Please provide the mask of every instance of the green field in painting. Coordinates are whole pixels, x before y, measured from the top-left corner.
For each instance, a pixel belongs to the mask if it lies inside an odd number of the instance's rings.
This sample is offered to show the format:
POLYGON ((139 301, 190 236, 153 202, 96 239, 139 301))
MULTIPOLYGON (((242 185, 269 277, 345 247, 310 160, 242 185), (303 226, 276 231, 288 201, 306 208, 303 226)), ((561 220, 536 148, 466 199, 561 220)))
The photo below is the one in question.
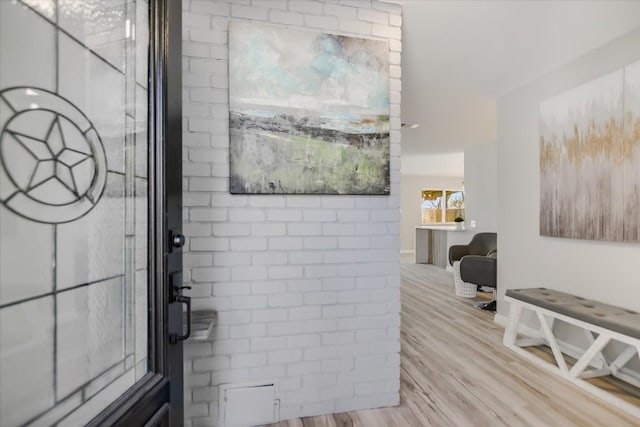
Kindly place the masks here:
POLYGON ((389 166, 389 139, 388 134, 383 138, 361 147, 355 145, 333 142, 301 135, 295 135, 269 130, 250 128, 237 129, 231 128, 230 161, 231 165, 230 188, 231 193, 319 194, 389 194, 390 189, 389 166))

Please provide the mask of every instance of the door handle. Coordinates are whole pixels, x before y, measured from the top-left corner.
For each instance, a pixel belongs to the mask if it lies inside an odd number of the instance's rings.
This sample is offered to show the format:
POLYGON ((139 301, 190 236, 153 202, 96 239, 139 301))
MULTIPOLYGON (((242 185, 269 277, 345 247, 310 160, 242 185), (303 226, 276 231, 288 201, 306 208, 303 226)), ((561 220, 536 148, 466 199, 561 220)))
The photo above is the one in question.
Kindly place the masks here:
POLYGON ((191 334, 191 298, 187 296, 179 295, 181 296, 176 297, 176 302, 183 304, 186 304, 186 312, 187 316, 186 323, 187 329, 184 334, 177 337, 177 341, 183 341, 189 338, 191 334))
POLYGON ((191 297, 180 294, 183 289, 191 289, 191 286, 187 286, 183 285, 182 272, 174 272, 169 275, 169 284, 172 290, 173 302, 169 304, 170 309, 169 313, 171 317, 170 322, 169 340, 171 344, 175 344, 180 341, 183 341, 189 338, 191 334, 191 297), (184 317, 183 305, 186 305, 186 321, 187 325, 186 332, 183 333, 184 329, 183 321, 184 317))
POLYGON ((179 295, 175 297, 174 302, 170 304, 171 308, 171 313, 173 313, 174 321, 169 323, 180 326, 180 329, 183 329, 182 320, 184 311, 183 310, 183 305, 186 305, 186 320, 187 328, 186 332, 182 333, 182 330, 178 331, 177 328, 171 328, 173 329, 169 335, 169 340, 171 344, 176 344, 177 342, 187 340, 191 335, 191 298, 183 295, 179 295))

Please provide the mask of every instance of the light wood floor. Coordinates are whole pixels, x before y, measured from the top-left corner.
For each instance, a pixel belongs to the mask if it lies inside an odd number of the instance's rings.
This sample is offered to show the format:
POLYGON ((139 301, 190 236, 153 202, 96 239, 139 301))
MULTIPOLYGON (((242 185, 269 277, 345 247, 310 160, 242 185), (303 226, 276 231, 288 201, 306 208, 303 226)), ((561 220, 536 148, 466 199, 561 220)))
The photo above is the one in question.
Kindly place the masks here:
POLYGON ((452 276, 439 268, 425 265, 402 264, 401 384, 401 403, 398 407, 367 410, 284 421, 275 425, 279 427, 418 426, 509 426, 604 426, 609 427, 640 426, 640 420, 631 417, 579 389, 575 386, 521 358, 502 346, 503 329, 494 323, 492 313, 473 309, 470 300, 454 297, 452 286, 452 276))

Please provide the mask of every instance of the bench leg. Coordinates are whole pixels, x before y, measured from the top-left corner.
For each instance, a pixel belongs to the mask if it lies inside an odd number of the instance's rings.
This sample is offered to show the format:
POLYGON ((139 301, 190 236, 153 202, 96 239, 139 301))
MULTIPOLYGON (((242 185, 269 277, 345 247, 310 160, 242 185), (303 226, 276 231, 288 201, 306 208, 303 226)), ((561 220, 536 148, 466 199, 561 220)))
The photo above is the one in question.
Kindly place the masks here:
POLYGON ((608 369, 594 370, 584 371, 576 376, 577 379, 581 379, 582 380, 599 377, 611 375, 611 371, 607 368, 608 369))
POLYGON ((547 321, 542 312, 535 310, 538 317, 541 328, 551 348, 557 364, 562 373, 566 373, 568 370, 566 363, 555 338, 547 321))
POLYGON ((610 368, 611 371, 614 375, 631 360, 637 351, 640 352, 640 348, 636 349, 634 346, 629 346, 611 363, 610 368))
POLYGON ((520 348, 533 347, 542 345, 546 343, 546 341, 541 338, 522 338, 524 339, 519 339, 515 341, 515 345, 520 348))
POLYGON ((508 347, 514 346, 516 339, 518 330, 518 326, 520 319, 522 307, 519 303, 511 301, 510 306, 508 319, 503 338, 503 344, 508 347))
POLYGON ((611 337, 600 334, 597 338, 593 343, 571 369, 569 372, 569 375, 575 378, 584 371, 584 370, 595 356, 600 353, 603 348, 609 343, 611 337))
MULTIPOLYGON (((609 369, 609 365, 601 352, 598 352, 598 353, 594 359, 600 361, 600 369, 604 370, 608 370, 609 369)), ((590 330, 586 329, 582 329, 582 332, 583 330, 586 338, 587 338, 588 342, 589 345, 593 345, 595 341, 593 334, 590 330)))
MULTIPOLYGON (((553 331, 556 319, 553 317, 545 317, 545 320, 549 328, 549 330, 553 331)), ((540 324, 539 332, 540 336, 545 336, 544 332, 542 328, 542 324, 540 324)))

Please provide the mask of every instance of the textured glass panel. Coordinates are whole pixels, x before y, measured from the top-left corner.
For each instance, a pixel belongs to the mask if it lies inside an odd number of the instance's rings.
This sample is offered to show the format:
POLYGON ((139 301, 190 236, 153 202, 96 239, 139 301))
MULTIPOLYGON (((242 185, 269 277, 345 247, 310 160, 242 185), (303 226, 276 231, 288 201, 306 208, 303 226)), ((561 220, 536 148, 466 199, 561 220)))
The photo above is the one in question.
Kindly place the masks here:
POLYGON ((5 88, 15 86, 21 86, 27 84, 52 90, 55 89, 55 29, 36 13, 25 6, 18 3, 1 0, 0 5, 0 65, 0 88, 5 88))
POLYGON ((55 0, 20 0, 25 4, 29 6, 42 15, 51 20, 55 20, 56 14, 56 7, 55 0))
POLYGON ((105 151, 108 170, 120 172, 124 172, 124 141, 126 132, 125 119, 125 76, 85 49, 78 43, 65 35, 60 34, 60 94, 68 99, 90 118, 97 131, 105 151))
POLYGON ((53 297, 46 297, 0 310, 0 412, 1 416, 0 425, 7 427, 21 425, 54 404, 53 387, 54 382, 53 357, 53 297))
POLYGON ((93 210, 79 220, 71 223, 59 225, 57 242, 58 258, 58 288, 62 289, 86 283, 102 280, 125 273, 124 256, 124 241, 125 237, 124 220, 124 177, 110 172, 104 194, 93 210))
POLYGON ((135 205, 136 227, 136 270, 144 269, 147 268, 148 260, 148 212, 148 200, 147 196, 148 188, 148 182, 146 179, 136 178, 136 201, 135 205))
POLYGON ((135 152, 133 126, 133 119, 127 116, 127 126, 130 131, 126 137, 126 163, 125 186, 126 199, 125 206, 125 216, 126 226, 125 233, 128 235, 133 235, 135 227, 135 152))
POLYGON ((121 361, 112 367, 107 370, 96 377, 86 386, 85 390, 85 394, 87 397, 91 397, 97 394, 102 389, 124 374, 126 370, 124 361, 121 361))
POLYGON ((59 25, 90 49, 121 71, 124 66, 124 54, 126 41, 127 29, 127 25, 126 6, 127 1, 117 0, 59 0, 59 25))
POLYGON ((148 320, 148 297, 147 274, 147 270, 141 270, 136 273, 135 298, 135 356, 136 364, 140 364, 140 362, 145 362, 144 366, 135 368, 139 371, 143 370, 145 374, 147 371, 146 360, 148 352, 147 332, 148 320))
POLYGON ((56 425, 59 427, 76 427, 85 425, 97 414, 108 406, 112 402, 120 396, 123 392, 134 384, 135 380, 135 375, 132 369, 115 380, 90 399, 82 406, 73 412, 56 425))
POLYGON ((147 177, 148 155, 148 131, 147 127, 148 123, 147 119, 148 113, 148 94, 146 90, 137 85, 136 86, 135 141, 136 146, 135 150, 136 172, 136 176, 141 177, 147 177))
POLYGON ((82 392, 80 391, 75 393, 64 400, 56 403, 56 406, 39 416, 30 427, 45 427, 54 426, 56 422, 66 416, 74 410, 82 405, 82 392))
MULTIPOLYGON (((15 189, 13 183, 11 182, 9 177, 4 169, 5 168, 0 167, 0 201, 4 202, 15 193, 15 189)), ((2 103, 0 99, 0 118, 2 115, 2 103)))
POLYGON ((0 205, 0 258, 0 305, 49 292, 53 289, 54 247, 54 226, 47 224, 39 224, 22 218, 0 205))
POLYGON ((147 358, 145 358, 139 362, 137 362, 135 369, 135 375, 136 381, 141 379, 145 374, 149 372, 148 362, 147 358))
POLYGON ((148 80, 148 63, 149 53, 147 48, 149 41, 149 12, 148 1, 144 0, 138 0, 136 3, 135 38, 136 52, 136 81, 143 86, 142 87, 147 88, 148 80))
POLYGON ((126 371, 130 370, 134 368, 134 365, 135 355, 131 354, 129 354, 125 360, 124 364, 125 368, 126 371))
POLYGON ((125 253, 126 257, 125 264, 126 269, 124 290, 125 306, 125 355, 133 354, 135 342, 135 295, 136 290, 135 257, 135 236, 127 236, 125 239, 125 253))
POLYGON ((62 398, 99 376, 124 359, 124 329, 123 279, 122 277, 60 293, 58 297, 57 333, 58 345, 57 350, 58 370, 57 397, 62 398))

